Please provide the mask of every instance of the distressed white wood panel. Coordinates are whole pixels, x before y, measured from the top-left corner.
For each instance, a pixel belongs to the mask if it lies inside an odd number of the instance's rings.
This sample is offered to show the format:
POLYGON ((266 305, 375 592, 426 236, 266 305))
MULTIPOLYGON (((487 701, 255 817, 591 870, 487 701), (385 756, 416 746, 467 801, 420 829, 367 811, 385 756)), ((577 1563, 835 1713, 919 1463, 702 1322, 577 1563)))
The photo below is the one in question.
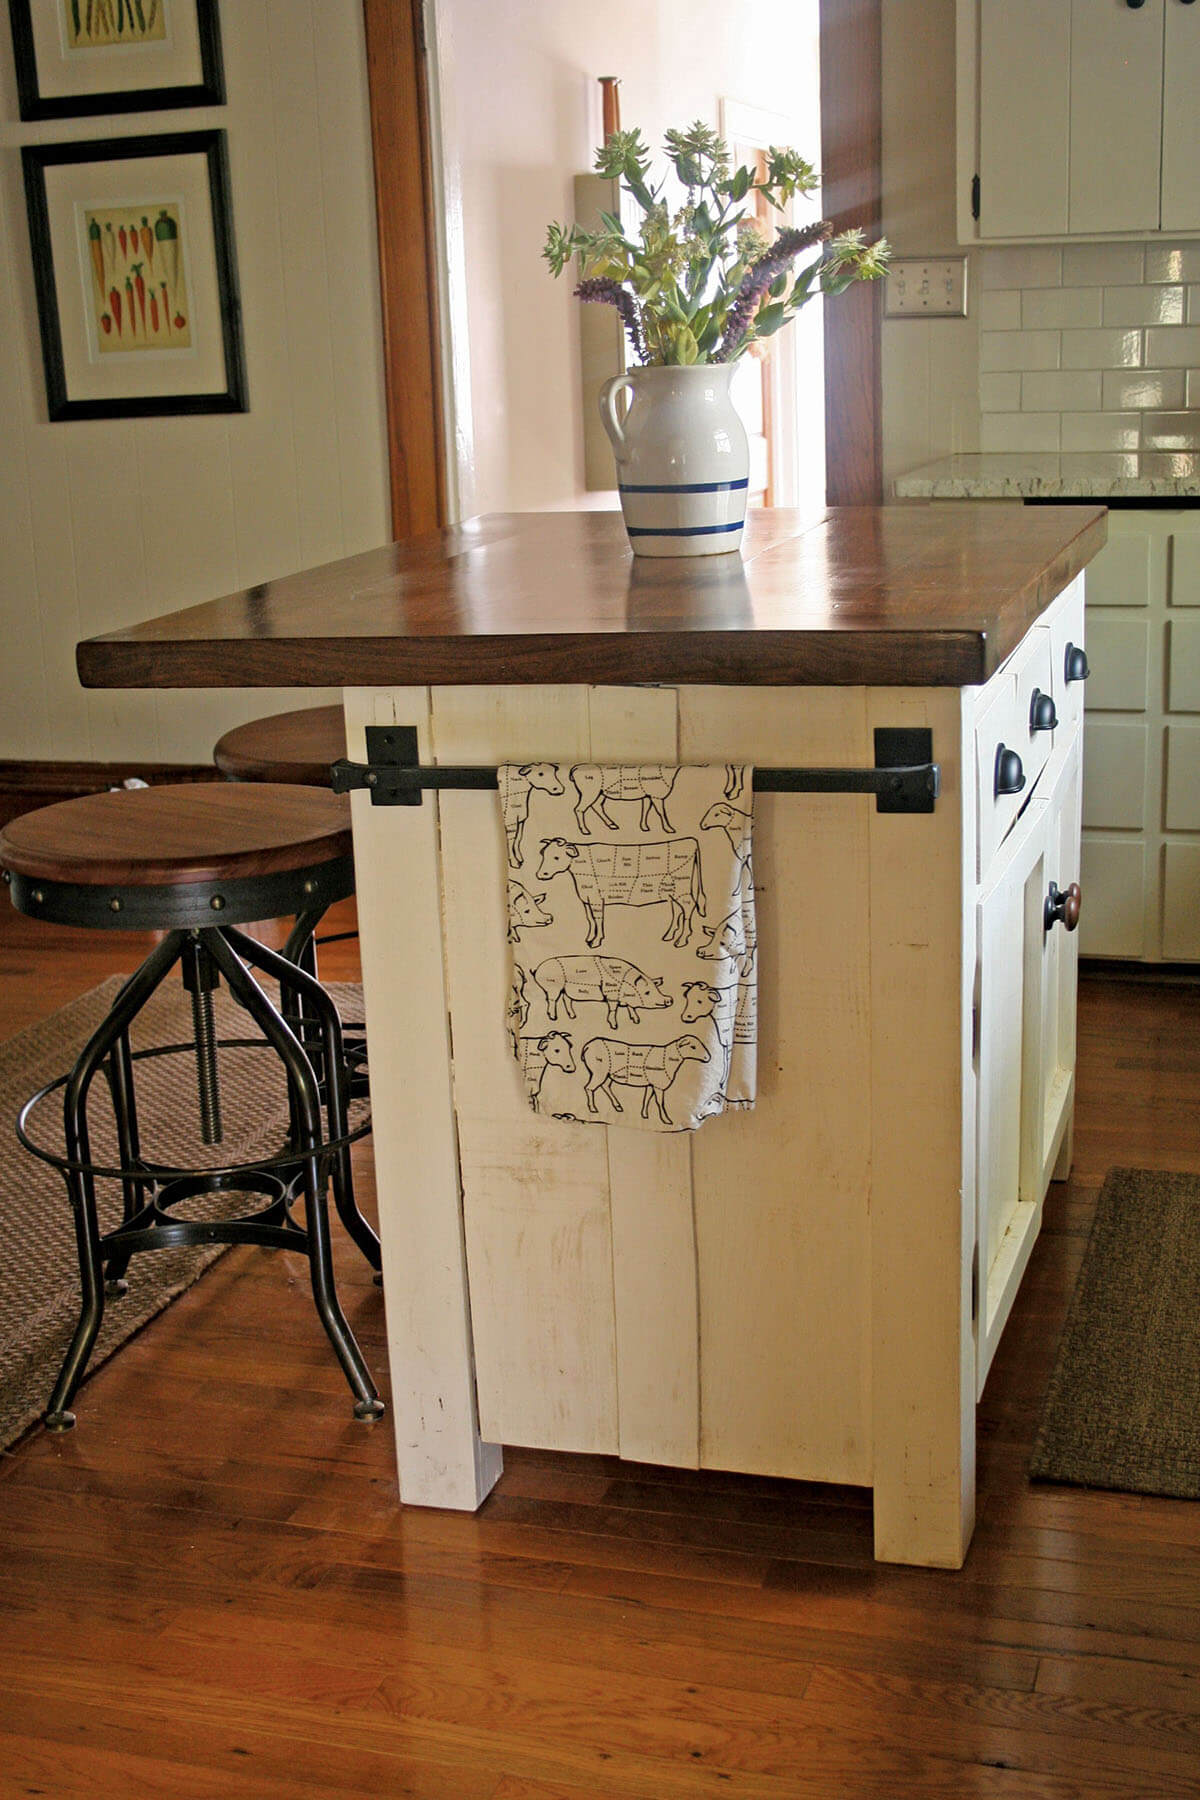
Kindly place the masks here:
POLYGON ((1119 837, 1084 831, 1082 846, 1080 883, 1084 898, 1079 927, 1080 955, 1103 956, 1138 959, 1146 953, 1145 937, 1147 862, 1146 842, 1139 836, 1119 837))
POLYGON ((1118 617, 1111 614, 1101 614, 1091 619, 1087 646, 1090 671, 1086 682, 1086 703, 1088 712, 1115 711, 1145 712, 1148 702, 1150 625, 1147 619, 1118 617))
POLYGON ((1083 826, 1101 829, 1125 828, 1135 830, 1142 828, 1146 805, 1147 725, 1141 722, 1096 717, 1088 719, 1085 739, 1083 805, 1083 826))
POLYGON ((1164 232, 1194 231, 1200 228, 1200 188, 1197 183, 1197 171, 1200 167, 1200 110, 1195 102, 1200 89, 1200 21, 1193 7, 1171 1, 1166 8, 1165 24, 1161 202, 1161 227, 1164 232))
POLYGON ((1108 540, 1088 567, 1086 574, 1086 600, 1088 610, 1113 606, 1130 607, 1147 607, 1151 601, 1153 558, 1153 540, 1150 532, 1143 528, 1125 529, 1120 523, 1122 515, 1110 515, 1110 534, 1108 540))
MULTIPOLYGON (((692 1177, 693 1134, 660 1134, 606 1126, 612 1231, 612 1271, 616 1335, 620 1454, 626 1458, 695 1468, 699 1462, 699 1321, 692 1177)), ((676 693, 670 688, 597 688, 589 690, 589 733, 592 759, 601 763, 679 761, 676 693)))
POLYGON ((875 1553, 881 1559, 961 1566, 974 1521, 974 1344, 970 1320, 970 1253, 975 1228, 973 1191, 964 1162, 964 1034, 974 962, 964 969, 964 858, 972 833, 964 827, 964 780, 970 788, 969 735, 957 690, 872 689, 868 698, 868 726, 929 726, 942 776, 942 796, 929 816, 867 814, 870 863, 870 1064, 868 1090, 871 1095, 870 1331, 875 1553))
MULTIPOLYGON (((863 1484, 871 1480, 869 1372, 869 1011, 867 813, 871 802, 860 796, 756 795, 754 802, 755 875, 759 939, 759 1095, 755 1109, 707 1122, 693 1143, 701 1338, 701 1460, 704 1466, 863 1484)), ((699 688, 680 689, 680 752, 682 760, 854 766, 872 762, 863 690, 699 688)))
POLYGON ((980 236, 990 237, 1062 235, 1068 228, 1068 102, 1071 68, 1071 15, 1066 4, 1045 5, 1044 0, 980 0, 978 81, 979 85, 979 172, 981 179, 980 236), (1029 44, 1037 43, 1038 56, 1029 56, 1029 44))
POLYGON ((1169 831, 1200 831, 1200 725, 1173 723, 1166 730, 1166 786, 1165 825, 1169 831))
MULTIPOLYGON (((500 1441, 610 1454, 619 1448, 612 1252, 609 1216, 607 1147, 603 1130, 535 1116, 525 1099, 505 1028, 510 992, 505 900, 506 851, 496 794, 489 792, 448 791, 440 796, 448 995, 454 1042, 454 1097, 459 1125, 464 1215, 482 1430, 500 1441)), ((513 688, 445 688, 433 692, 433 732, 437 761, 468 764, 590 759, 589 691, 581 685, 513 688)), ((526 829, 532 843, 540 831, 535 790, 526 829)))
POLYGON ((1171 712, 1200 712, 1200 620, 1184 619, 1170 620, 1168 628, 1168 707, 1171 712))
MULTIPOLYGON (((402 1502, 474 1510, 491 1489, 503 1468, 499 1446, 480 1439, 451 1080, 451 1048, 442 948, 437 801, 430 795, 421 807, 376 807, 362 790, 352 796, 358 910, 373 1102, 373 1148, 376 1168, 393 1412, 402 1502)), ((431 757, 428 693, 425 689, 355 690, 345 695, 350 755, 364 760, 366 723, 415 724, 423 760, 431 757)))
MULTIPOLYGON (((1086 0, 1071 0, 1069 231, 1079 233, 1158 230, 1159 198, 1164 0, 1147 0, 1139 7, 1086 0)), ((1042 53, 1049 17, 1065 8, 1040 6, 1042 29, 1025 40, 1026 62, 1031 74, 1042 53)))
POLYGON ((1178 842, 1167 844, 1164 851, 1163 954, 1165 959, 1200 961, 1200 843, 1178 842))

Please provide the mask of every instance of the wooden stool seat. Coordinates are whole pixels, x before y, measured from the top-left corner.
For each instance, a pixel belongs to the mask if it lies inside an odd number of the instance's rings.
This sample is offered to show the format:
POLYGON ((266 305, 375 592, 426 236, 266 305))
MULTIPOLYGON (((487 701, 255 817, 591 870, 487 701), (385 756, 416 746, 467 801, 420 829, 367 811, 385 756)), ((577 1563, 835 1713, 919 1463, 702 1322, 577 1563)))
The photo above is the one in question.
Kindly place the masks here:
POLYGON ((213 755, 217 768, 232 781, 251 782, 293 783, 329 787, 331 763, 346 756, 344 717, 341 705, 299 709, 258 718, 227 731, 216 743, 213 755))
POLYGON ((213 923, 216 913, 231 923, 324 908, 353 891, 352 843, 348 799, 321 788, 282 784, 235 785, 215 781, 96 794, 68 800, 13 819, 0 829, 0 862, 11 880, 13 904, 32 917, 104 928, 167 928, 213 923))

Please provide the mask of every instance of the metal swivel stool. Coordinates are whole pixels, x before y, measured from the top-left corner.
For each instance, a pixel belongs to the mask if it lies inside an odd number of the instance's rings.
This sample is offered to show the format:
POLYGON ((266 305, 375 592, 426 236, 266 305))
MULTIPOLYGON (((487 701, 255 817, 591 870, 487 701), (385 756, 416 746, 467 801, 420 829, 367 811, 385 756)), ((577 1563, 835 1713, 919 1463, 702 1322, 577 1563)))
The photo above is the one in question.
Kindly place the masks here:
POLYGON ((106 1294, 120 1294, 130 1257, 145 1251, 196 1243, 251 1243, 302 1252, 308 1259, 314 1303, 353 1392, 355 1417, 373 1420, 384 1407, 337 1297, 332 1267, 327 1189, 348 1233, 374 1269, 381 1265, 378 1239, 353 1198, 349 1145, 370 1127, 348 1128, 349 1074, 338 1013, 329 995, 303 966, 315 923, 327 906, 353 892, 350 822, 344 800, 327 791, 302 786, 211 783, 102 793, 60 803, 14 819, 0 830, 0 860, 15 906, 25 914, 59 924, 162 932, 162 940, 121 989, 69 1072, 38 1092, 22 1110, 17 1132, 27 1150, 62 1170, 73 1210, 82 1292, 81 1314, 45 1415, 46 1425, 63 1431, 75 1423, 69 1409, 102 1322, 106 1294), (143 1155, 135 1065, 145 1053, 131 1051, 129 1027, 177 963, 191 997, 201 1130, 204 1144, 221 1143, 222 1128, 212 994, 221 979, 262 1036, 231 1041, 274 1050, 284 1069, 289 1125, 279 1154, 225 1166, 182 1168, 143 1155), (92 1156, 87 1105, 95 1076, 105 1075, 119 1153, 114 1166, 101 1166, 92 1156), (171 1209, 200 1195, 231 1192, 262 1202, 238 1218, 180 1218, 171 1209), (29 1116, 61 1088, 65 1153, 33 1141, 29 1116), (237 929, 247 922, 288 916, 296 921, 282 954, 237 929), (113 1228, 101 1231, 95 1186, 101 1177, 120 1182, 123 1217, 113 1228), (265 993, 259 975, 280 983, 280 1006, 265 993), (293 1213, 302 1200, 303 1224, 293 1213))

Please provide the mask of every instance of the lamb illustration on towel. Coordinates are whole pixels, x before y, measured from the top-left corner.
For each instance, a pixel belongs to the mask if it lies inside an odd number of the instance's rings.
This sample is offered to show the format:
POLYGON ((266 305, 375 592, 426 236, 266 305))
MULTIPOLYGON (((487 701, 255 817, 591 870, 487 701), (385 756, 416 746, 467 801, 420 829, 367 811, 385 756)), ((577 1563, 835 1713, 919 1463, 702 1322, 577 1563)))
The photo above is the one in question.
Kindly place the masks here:
POLYGON ((619 1029, 621 1008, 625 1010, 632 1025, 639 1024, 641 1011, 669 1007, 673 1001, 661 992, 664 977, 650 978, 633 964, 620 957, 597 955, 574 955, 548 958, 532 970, 532 979, 545 993, 549 1020, 556 1021, 560 1002, 568 1018, 575 1019, 575 1003, 599 1002, 607 1007, 609 1029, 619 1029))
POLYGON ((519 883, 510 881, 508 891, 508 940, 510 944, 518 944, 520 930, 548 926, 554 923, 552 915, 546 912, 543 905, 544 896, 541 892, 529 894, 519 883))
POLYGON ((589 835, 588 813, 593 812, 610 831, 617 831, 620 825, 608 814, 606 802, 640 802, 640 830, 649 832, 656 813, 664 831, 674 830, 666 814, 665 803, 673 790, 679 768, 663 765, 643 765, 636 767, 607 768, 591 764, 579 764, 570 769, 571 780, 578 796, 575 812, 576 823, 584 836, 589 835))
POLYGON ((586 1095, 589 1112, 597 1113, 596 1095, 602 1092, 615 1112, 620 1113, 625 1110, 613 1091, 613 1084, 642 1089, 641 1117, 648 1120, 650 1099, 654 1098, 661 1122, 666 1126, 673 1123, 666 1109, 665 1095, 685 1061, 709 1062, 710 1053, 700 1039, 689 1033, 663 1045, 637 1045, 614 1039, 593 1038, 582 1047, 581 1060, 588 1073, 586 1095))
POLYGON ((753 880, 751 864, 752 842, 752 815, 736 809, 727 804, 717 803, 707 809, 700 821, 701 831, 720 829, 726 834, 735 857, 735 868, 739 884, 743 879, 751 884, 753 880))
POLYGON ((562 873, 569 873, 588 919, 587 947, 598 948, 603 942, 606 904, 640 906, 667 902, 671 908, 671 918, 661 938, 681 948, 688 943, 694 926, 705 905, 698 839, 686 838, 641 844, 575 844, 563 837, 543 839, 536 880, 547 881, 562 873))

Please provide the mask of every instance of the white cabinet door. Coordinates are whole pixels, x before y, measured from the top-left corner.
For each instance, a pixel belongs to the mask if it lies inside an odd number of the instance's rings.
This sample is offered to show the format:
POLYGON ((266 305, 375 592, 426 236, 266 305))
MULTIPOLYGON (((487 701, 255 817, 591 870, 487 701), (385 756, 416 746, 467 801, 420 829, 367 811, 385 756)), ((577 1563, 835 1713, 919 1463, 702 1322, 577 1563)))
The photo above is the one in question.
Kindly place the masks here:
POLYGON ((1044 902, 1051 900, 1051 883, 1067 900, 1061 920, 1043 928, 1041 981, 1042 1021, 1037 1087, 1024 1141, 1027 1162, 1022 1185, 1026 1191, 1043 1196, 1066 1142, 1068 1159, 1074 1088, 1079 911, 1070 905, 1072 887, 1080 884, 1081 764, 1082 733, 1077 727, 1065 748, 1056 744, 1054 783, 1037 802, 1044 808, 1046 845, 1044 902))
POLYGON ((1044 808, 1031 803, 1007 840, 980 895, 978 911, 977 1072, 977 1388, 980 1393, 1040 1225, 1042 1194, 1039 1181, 1030 1179, 1035 1122, 1041 1111, 1044 960, 1042 918, 1048 848, 1044 808))
POLYGON ((1183 4, 1181 0, 1166 0, 1162 161, 1161 227, 1164 232, 1193 231, 1200 226, 1200 6, 1183 4))
POLYGON ((1130 7, 1125 0, 1071 0, 1070 101, 1070 184, 1069 229, 1072 234, 1156 231, 1159 227, 1159 182, 1163 76, 1163 5, 1178 5, 1178 0, 1145 0, 1145 5, 1130 7))
POLYGON ((979 0, 979 103, 980 237, 1061 235, 1068 230, 1068 178, 1071 11, 1069 4, 1046 5, 1045 0, 979 0))

